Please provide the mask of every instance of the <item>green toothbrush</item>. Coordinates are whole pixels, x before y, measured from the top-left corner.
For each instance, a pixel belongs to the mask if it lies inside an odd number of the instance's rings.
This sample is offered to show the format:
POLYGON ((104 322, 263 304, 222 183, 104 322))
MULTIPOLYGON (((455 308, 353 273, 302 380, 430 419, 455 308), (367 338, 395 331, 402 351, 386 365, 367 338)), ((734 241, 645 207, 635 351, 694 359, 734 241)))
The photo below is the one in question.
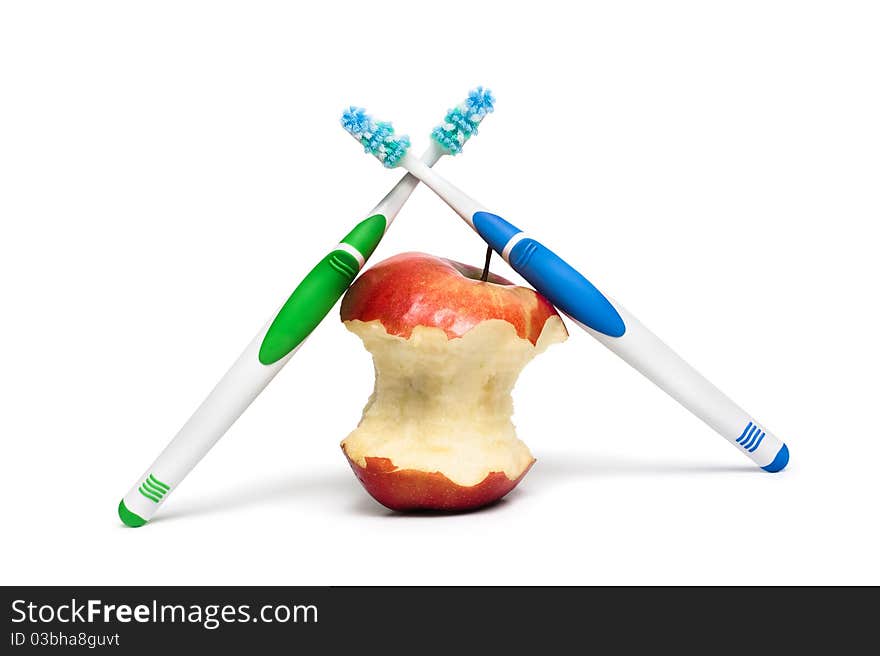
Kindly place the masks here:
MULTIPOLYGON (((267 325, 261 330, 177 434, 118 504, 118 515, 127 526, 138 527, 148 522, 168 496, 223 435, 291 358, 354 280, 419 182, 413 175, 406 174, 364 220, 359 223, 310 271, 267 325)), ((408 139, 394 136, 390 125, 378 123, 373 132, 364 135, 370 149, 383 154, 380 158, 387 167, 394 167, 410 145, 408 139)), ((471 111, 472 129, 459 131, 461 144, 476 131, 476 127, 485 115, 493 109, 491 92, 480 88, 471 93, 461 108, 473 107, 475 102, 481 103, 482 111, 471 111)), ((452 150, 443 150, 432 140, 432 144, 421 159, 429 168, 452 150)))

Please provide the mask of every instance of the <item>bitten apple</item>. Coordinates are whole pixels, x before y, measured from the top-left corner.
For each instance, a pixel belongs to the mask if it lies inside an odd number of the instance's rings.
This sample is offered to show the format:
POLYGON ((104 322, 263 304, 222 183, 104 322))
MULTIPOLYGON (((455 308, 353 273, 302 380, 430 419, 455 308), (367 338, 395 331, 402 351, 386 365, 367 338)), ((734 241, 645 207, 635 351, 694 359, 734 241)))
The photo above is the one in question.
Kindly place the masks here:
POLYGON ((535 461, 527 446, 517 438, 511 419, 513 408, 511 392, 521 370, 534 356, 567 337, 566 328, 552 305, 534 290, 518 286, 494 274, 484 283, 478 268, 422 253, 403 253, 371 267, 351 287, 342 300, 341 317, 346 327, 361 338, 374 360, 376 385, 357 428, 343 441, 342 448, 359 480, 375 499, 392 510, 466 510, 498 500, 515 487, 535 461))

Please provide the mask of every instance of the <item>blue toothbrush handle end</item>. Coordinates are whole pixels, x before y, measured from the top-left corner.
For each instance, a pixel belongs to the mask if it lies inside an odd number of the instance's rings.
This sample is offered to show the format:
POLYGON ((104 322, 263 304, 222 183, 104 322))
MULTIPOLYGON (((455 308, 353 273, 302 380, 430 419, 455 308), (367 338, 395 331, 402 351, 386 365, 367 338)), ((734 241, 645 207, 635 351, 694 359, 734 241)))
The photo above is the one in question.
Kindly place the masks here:
POLYGON ((779 472, 785 468, 789 461, 789 451, 787 446, 784 442, 774 459, 770 464, 762 467, 763 470, 773 473, 779 472))

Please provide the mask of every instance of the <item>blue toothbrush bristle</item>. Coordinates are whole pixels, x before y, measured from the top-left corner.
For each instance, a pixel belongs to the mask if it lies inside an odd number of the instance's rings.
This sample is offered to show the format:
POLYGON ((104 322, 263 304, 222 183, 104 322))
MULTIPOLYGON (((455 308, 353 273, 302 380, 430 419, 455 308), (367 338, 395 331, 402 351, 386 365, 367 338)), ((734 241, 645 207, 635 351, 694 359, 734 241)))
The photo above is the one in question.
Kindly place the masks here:
POLYGON ((352 106, 343 112, 341 123, 344 129, 360 142, 366 153, 373 155, 387 168, 395 168, 411 146, 407 135, 397 136, 391 123, 376 121, 362 108, 352 106))
POLYGON ((461 152, 464 145, 471 137, 477 134, 479 125, 488 113, 494 111, 495 99, 491 91, 480 86, 471 91, 463 103, 447 112, 443 124, 434 128, 431 135, 434 140, 443 148, 451 154, 455 155, 461 152))

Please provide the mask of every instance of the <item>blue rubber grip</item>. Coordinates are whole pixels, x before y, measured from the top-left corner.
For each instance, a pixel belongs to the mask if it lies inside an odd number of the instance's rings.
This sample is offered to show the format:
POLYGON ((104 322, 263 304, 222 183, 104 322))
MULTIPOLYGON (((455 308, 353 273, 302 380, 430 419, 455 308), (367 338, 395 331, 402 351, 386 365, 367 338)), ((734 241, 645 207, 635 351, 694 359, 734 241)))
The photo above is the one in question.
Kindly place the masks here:
MULTIPOLYGON (((536 240, 527 237, 520 240, 510 251, 508 261, 513 268, 554 305, 577 321, 600 333, 613 337, 620 337, 625 333, 626 327, 618 312, 603 294, 576 270, 549 249, 536 240)), ((476 212, 473 218, 475 228, 494 250, 501 253, 510 239, 521 231, 500 217, 486 212, 476 212)))

